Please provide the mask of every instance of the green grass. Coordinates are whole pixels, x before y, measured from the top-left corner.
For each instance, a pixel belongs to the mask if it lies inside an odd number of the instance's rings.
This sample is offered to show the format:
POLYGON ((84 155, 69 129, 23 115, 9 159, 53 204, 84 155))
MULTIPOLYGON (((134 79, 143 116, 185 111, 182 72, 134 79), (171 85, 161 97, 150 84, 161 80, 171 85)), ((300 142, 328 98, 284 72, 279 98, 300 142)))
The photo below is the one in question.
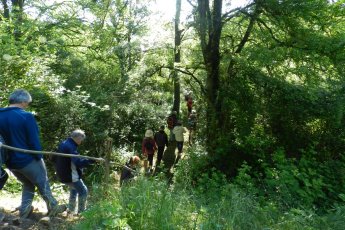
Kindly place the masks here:
POLYGON ((175 189, 167 184, 160 178, 146 178, 142 177, 137 179, 134 183, 125 186, 120 190, 113 190, 102 194, 108 194, 96 203, 87 211, 83 214, 85 218, 74 228, 77 229, 143 229, 147 230, 160 229, 168 230, 181 229, 227 229, 231 230, 262 229, 342 229, 345 223, 345 207, 339 207, 322 216, 317 215, 314 211, 308 210, 292 209, 288 211, 282 211, 272 202, 267 202, 263 204, 259 204, 256 197, 243 191, 230 184, 226 184, 219 187, 217 193, 213 190, 208 191, 194 190, 175 189))

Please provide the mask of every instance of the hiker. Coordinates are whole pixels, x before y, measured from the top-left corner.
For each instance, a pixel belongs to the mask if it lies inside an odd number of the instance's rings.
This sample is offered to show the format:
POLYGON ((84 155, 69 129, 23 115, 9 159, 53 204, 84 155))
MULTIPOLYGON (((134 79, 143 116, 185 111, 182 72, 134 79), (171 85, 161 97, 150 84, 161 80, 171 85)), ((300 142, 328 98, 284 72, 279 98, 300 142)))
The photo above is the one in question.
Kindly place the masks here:
MULTIPOLYGON (((53 159, 57 175, 60 181, 68 186, 69 186, 70 192, 68 208, 68 213, 74 214, 76 210, 76 199, 78 195, 78 214, 84 211, 86 206, 86 202, 88 194, 88 190, 82 179, 82 169, 94 163, 94 160, 84 159, 73 157, 74 158, 59 156, 54 156, 53 159)), ((77 149, 79 145, 83 142, 86 136, 83 130, 77 129, 71 133, 70 137, 60 143, 57 151, 60 153, 79 155, 77 149)))
POLYGON ((189 143, 191 146, 192 142, 193 136, 196 129, 196 119, 197 117, 196 112, 197 111, 193 110, 192 111, 188 118, 188 122, 189 138, 189 143))
POLYGON ((188 117, 190 115, 192 111, 193 101, 192 97, 190 95, 187 100, 187 104, 186 102, 188 113, 188 117))
POLYGON ((173 130, 174 136, 175 134, 177 148, 178 150, 178 156, 176 160, 176 164, 178 162, 181 157, 181 156, 183 149, 184 137, 184 133, 186 133, 186 130, 182 125, 181 121, 177 121, 177 123, 173 130))
POLYGON ((153 160, 155 150, 156 152, 157 146, 156 148, 156 143, 153 137, 153 131, 149 129, 150 130, 146 130, 144 140, 143 138, 142 145, 142 150, 144 158, 144 168, 146 172, 147 170, 147 160, 149 163, 149 167, 148 172, 152 172, 153 160))
POLYGON ((170 115, 167 118, 167 124, 168 128, 170 131, 169 141, 175 141, 175 139, 174 135, 172 131, 176 124, 177 120, 177 113, 176 111, 172 111, 170 115))
POLYGON ((156 166, 159 166, 162 159, 165 147, 165 146, 168 147, 168 137, 164 130, 165 128, 165 126, 161 126, 159 131, 155 133, 154 138, 155 141, 157 145, 158 149, 157 153, 157 157, 156 166))
POLYGON ((192 92, 190 91, 188 92, 186 92, 185 95, 185 99, 188 112, 187 117, 189 117, 190 113, 191 115, 193 103, 192 92))
POLYGON ((132 156, 128 162, 124 165, 121 172, 120 181, 120 186, 124 185, 122 184, 129 181, 135 177, 135 174, 136 168, 140 163, 140 158, 137 156, 132 156))
MULTIPOLYGON (((6 164, 9 169, 22 184, 22 200, 19 209, 19 214, 21 218, 28 218, 33 211, 32 204, 35 192, 35 186, 46 203, 48 211, 48 215, 53 216, 64 211, 67 207, 64 205, 58 205, 57 201, 53 196, 51 191, 46 168, 42 154, 30 154, 9 150, 9 158, 6 164)), ((13 92, 9 97, 9 106, 5 108, 0 108, 0 133, 4 139, 7 145, 27 150, 41 151, 42 149, 39 137, 39 129, 33 114, 24 110, 28 107, 32 100, 31 95, 26 90, 18 89, 13 92)))

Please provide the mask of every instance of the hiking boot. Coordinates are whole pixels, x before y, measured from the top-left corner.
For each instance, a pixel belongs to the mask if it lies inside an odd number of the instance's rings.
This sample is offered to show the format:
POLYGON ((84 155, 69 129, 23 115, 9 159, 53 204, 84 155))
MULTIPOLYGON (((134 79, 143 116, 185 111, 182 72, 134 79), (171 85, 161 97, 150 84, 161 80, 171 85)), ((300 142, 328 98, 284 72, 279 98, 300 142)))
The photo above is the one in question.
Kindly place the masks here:
POLYGON ((67 208, 67 206, 63 204, 64 205, 56 205, 48 211, 48 215, 51 216, 55 216, 60 213, 64 212, 67 208))
POLYGON ((34 209, 33 206, 30 206, 23 211, 24 212, 20 212, 19 216, 21 217, 19 218, 27 218, 32 214, 34 209))

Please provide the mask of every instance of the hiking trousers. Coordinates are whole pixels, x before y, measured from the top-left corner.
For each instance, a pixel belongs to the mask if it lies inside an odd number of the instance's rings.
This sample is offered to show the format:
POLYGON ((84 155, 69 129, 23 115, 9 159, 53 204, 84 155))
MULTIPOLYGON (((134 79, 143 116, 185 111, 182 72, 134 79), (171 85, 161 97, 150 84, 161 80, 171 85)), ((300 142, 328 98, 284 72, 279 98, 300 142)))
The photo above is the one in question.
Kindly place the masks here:
POLYGON ((77 198, 78 196, 78 213, 80 213, 84 211, 86 206, 86 202, 88 194, 88 190, 82 179, 78 180, 78 181, 70 183, 66 183, 66 185, 68 185, 70 189, 69 205, 68 206, 69 211, 73 213, 75 212, 77 198))
POLYGON ((37 160, 33 159, 28 165, 23 168, 19 169, 11 169, 11 171, 15 176, 22 184, 22 199, 21 204, 19 208, 19 212, 22 213, 26 212, 29 209, 31 209, 32 204, 35 192, 35 187, 37 187, 40 194, 46 203, 48 211, 55 207, 58 203, 54 197, 53 197, 47 175, 46 167, 43 159, 37 160))
POLYGON ((165 147, 165 145, 163 146, 158 146, 157 155, 157 160, 156 165, 159 166, 162 159, 165 147))
POLYGON ((183 146, 184 142, 182 141, 176 141, 177 149, 178 149, 178 153, 182 153, 183 149, 183 146))

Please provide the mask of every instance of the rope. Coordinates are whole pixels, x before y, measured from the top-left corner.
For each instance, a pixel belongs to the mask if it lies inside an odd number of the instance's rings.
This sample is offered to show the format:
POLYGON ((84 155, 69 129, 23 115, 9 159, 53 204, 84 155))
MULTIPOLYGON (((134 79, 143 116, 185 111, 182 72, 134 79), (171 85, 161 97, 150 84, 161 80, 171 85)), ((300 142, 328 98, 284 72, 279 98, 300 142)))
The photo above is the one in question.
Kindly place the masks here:
POLYGON ((0 142, 0 148, 3 148, 1 147, 14 151, 21 152, 31 154, 35 154, 50 155, 54 155, 66 157, 73 157, 87 159, 95 160, 96 161, 105 162, 105 159, 101 158, 92 157, 88 156, 79 155, 60 153, 56 152, 40 151, 29 150, 18 148, 17 148, 3 144, 4 143, 0 142))
MULTIPOLYGON (((106 162, 105 159, 101 158, 92 157, 88 156, 79 155, 60 153, 56 152, 40 151, 28 150, 14 147, 6 145, 1 142, 0 143, 0 150, 2 147, 13 151, 21 152, 29 154, 35 154, 50 155, 54 155, 66 157, 74 157, 78 158, 89 159, 102 162, 106 162)), ((119 163, 113 162, 109 162, 109 164, 118 166, 123 167, 127 169, 132 172, 137 172, 137 171, 132 169, 125 165, 123 165, 119 163)))
MULTIPOLYGON (((74 157, 78 158, 89 159, 102 162, 107 162, 104 160, 106 159, 93 157, 80 155, 69 154, 54 152, 44 151, 40 151, 28 150, 14 147, 6 145, 1 142, 0 143, 0 150, 2 147, 13 151, 14 151, 26 153, 31 154, 53 155, 55 155, 65 157, 74 157)), ((123 167, 129 170, 129 171, 137 173, 137 171, 132 169, 125 165, 123 165, 119 163, 113 162, 109 162, 109 164, 118 166, 123 167)))

